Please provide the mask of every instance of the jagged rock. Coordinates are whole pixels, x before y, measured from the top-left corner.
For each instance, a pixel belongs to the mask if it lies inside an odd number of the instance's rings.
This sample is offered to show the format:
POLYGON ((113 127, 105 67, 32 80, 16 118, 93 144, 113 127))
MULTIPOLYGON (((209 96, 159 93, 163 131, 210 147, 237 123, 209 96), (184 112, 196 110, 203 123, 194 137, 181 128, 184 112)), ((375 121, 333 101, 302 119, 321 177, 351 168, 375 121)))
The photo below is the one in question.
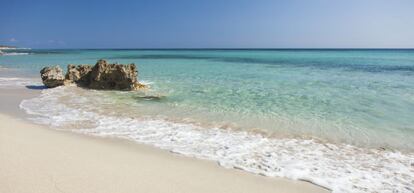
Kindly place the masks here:
POLYGON ((94 89, 117 90, 136 90, 145 88, 147 86, 142 84, 137 81, 137 69, 135 64, 129 64, 125 65, 121 64, 110 64, 103 60, 99 60, 93 67, 89 65, 75 65, 69 64, 67 68, 67 72, 64 78, 63 75, 63 71, 58 67, 46 67, 41 71, 42 79, 44 83, 47 87, 54 87, 66 84, 76 83, 79 86, 94 89))
POLYGON ((133 89, 134 90, 136 90, 148 88, 148 86, 144 84, 137 82, 135 84, 134 82, 133 89))
POLYGON ((72 64, 69 64, 67 68, 66 78, 67 82, 76 83, 82 86, 88 86, 90 83, 90 72, 92 71, 92 67, 89 65, 80 65, 76 66, 72 64))
POLYGON ((109 64, 104 60, 99 60, 92 69, 90 76, 90 83, 88 87, 93 89, 128 90, 134 90, 138 87, 137 74, 137 70, 135 64, 129 64, 125 65, 121 64, 109 64))
POLYGON ((64 85, 65 78, 63 74, 63 70, 58 66, 53 66, 55 67, 47 67, 43 68, 40 72, 42 81, 45 86, 51 88, 53 88, 59 86, 64 85))

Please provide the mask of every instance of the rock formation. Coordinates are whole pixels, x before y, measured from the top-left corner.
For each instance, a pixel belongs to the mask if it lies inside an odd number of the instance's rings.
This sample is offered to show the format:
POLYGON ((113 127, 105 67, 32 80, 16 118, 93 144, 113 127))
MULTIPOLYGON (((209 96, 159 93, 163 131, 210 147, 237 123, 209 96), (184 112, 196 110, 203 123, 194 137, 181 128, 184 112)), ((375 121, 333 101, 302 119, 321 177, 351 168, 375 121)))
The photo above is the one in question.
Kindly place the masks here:
POLYGON ((69 64, 67 68, 67 72, 65 78, 66 76, 67 83, 75 83, 81 86, 83 86, 87 87, 90 83, 90 76, 92 69, 93 68, 89 65, 80 65, 76 66, 71 64, 69 64))
MULTIPOLYGON (((134 90, 145 87, 145 85, 141 84, 137 81, 137 69, 135 64, 129 64, 125 65, 121 64, 110 64, 103 60, 99 60, 93 67, 89 65, 68 65, 66 75, 63 79, 60 84, 47 84, 54 79, 49 80, 48 76, 44 70, 49 67, 42 69, 41 74, 43 82, 47 87, 52 87, 59 86, 65 84, 75 83, 79 86, 94 89, 117 90, 134 90)), ((60 74, 63 78, 63 73, 61 69, 57 67, 60 71, 60 74)))
POLYGON ((109 64, 104 60, 99 60, 93 68, 90 75, 90 81, 89 88, 98 89, 104 89, 127 90, 134 90, 135 83, 138 83, 137 78, 137 70, 135 64, 122 65, 118 64, 109 64))
POLYGON ((43 83, 46 87, 51 88, 63 85, 65 80, 65 78, 63 75, 63 71, 59 66, 56 66, 52 67, 47 67, 43 68, 40 72, 41 74, 41 78, 43 82, 43 83))

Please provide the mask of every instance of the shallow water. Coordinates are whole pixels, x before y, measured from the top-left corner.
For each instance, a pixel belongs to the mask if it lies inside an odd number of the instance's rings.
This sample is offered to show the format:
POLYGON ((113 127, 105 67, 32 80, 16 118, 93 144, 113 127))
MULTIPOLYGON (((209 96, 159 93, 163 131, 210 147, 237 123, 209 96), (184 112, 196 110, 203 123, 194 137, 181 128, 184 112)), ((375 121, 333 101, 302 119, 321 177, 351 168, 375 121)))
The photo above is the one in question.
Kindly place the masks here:
POLYGON ((71 87, 45 90, 39 98, 25 101, 20 106, 35 116, 34 120, 61 128, 94 135, 120 137, 157 146, 162 148, 192 156, 218 161, 223 166, 239 168, 269 176, 280 176, 311 181, 339 192, 412 192, 414 181, 414 118, 414 50, 33 50, 27 55, 0 56, 0 67, 17 68, 29 74, 36 74, 43 65, 95 63, 97 59, 104 58, 112 62, 139 64, 139 79, 149 84, 152 88, 145 92, 92 91, 71 87))

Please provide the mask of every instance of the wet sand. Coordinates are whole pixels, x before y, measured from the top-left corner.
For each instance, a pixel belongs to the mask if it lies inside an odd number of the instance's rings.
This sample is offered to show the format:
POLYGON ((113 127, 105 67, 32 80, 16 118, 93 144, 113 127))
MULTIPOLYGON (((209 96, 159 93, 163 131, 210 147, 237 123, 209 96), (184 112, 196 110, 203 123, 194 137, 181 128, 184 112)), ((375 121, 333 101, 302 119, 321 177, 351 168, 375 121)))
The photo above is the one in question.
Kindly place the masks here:
POLYGON ((307 182, 265 177, 234 169, 228 169, 218 166, 215 162, 190 158, 147 146, 123 140, 91 137, 68 132, 54 130, 45 126, 34 124, 27 120, 27 115, 17 107, 22 99, 33 97, 40 93, 40 90, 26 89, 0 89, 0 192, 17 193, 37 192, 41 193, 62 192, 94 193, 117 192, 185 192, 192 193, 233 192, 237 193, 250 192, 281 192, 285 193, 302 192, 328 192, 327 190, 307 182))

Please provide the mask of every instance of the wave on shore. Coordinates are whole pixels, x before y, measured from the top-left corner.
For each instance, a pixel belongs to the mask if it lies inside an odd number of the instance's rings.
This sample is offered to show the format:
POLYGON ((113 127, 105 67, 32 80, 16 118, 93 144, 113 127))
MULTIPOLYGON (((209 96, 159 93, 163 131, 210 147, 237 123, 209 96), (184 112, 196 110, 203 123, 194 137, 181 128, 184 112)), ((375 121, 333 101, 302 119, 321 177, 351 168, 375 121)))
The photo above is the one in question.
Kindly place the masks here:
MULTIPOLYGON (((0 77, 0 88, 20 87, 24 86, 33 85, 39 85, 41 84, 39 80, 31 78, 12 77, 0 77)), ((1 71, 1 66, 0 69, 1 71)))
POLYGON ((164 119, 131 115, 127 116, 120 116, 116 113, 101 109, 98 103, 102 102, 97 97, 91 98, 90 95, 100 94, 100 91, 94 91, 82 90, 75 87, 59 87, 59 88, 43 90, 40 97, 22 101, 20 107, 30 114, 34 116, 33 120, 39 123, 50 125, 62 129, 97 136, 122 138, 141 143, 148 144, 177 153, 198 158, 216 161, 221 165, 228 168, 235 168, 266 176, 275 176, 308 181, 330 189, 334 192, 414 192, 414 158, 414 154, 387 150, 359 148, 352 145, 323 143, 316 140, 284 138, 268 138, 256 133, 215 128, 207 128, 194 124, 172 122, 164 119))

